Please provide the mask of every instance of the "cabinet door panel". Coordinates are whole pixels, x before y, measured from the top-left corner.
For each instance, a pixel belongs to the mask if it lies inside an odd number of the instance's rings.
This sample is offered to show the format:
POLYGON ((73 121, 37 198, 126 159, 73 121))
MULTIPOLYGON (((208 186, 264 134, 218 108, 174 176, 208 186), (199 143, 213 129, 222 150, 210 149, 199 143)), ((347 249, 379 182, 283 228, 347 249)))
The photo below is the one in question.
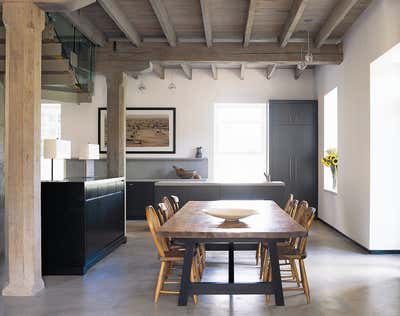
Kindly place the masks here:
POLYGON ((269 158, 270 172, 272 180, 283 181, 286 183, 286 196, 290 193, 294 193, 296 199, 309 201, 310 205, 317 206, 317 169, 318 165, 317 156, 317 115, 316 117, 317 103, 314 101, 271 101, 269 111, 270 128, 269 133, 269 158))
POLYGON ((127 220, 141 220, 145 219, 145 210, 146 206, 154 204, 154 182, 127 182, 127 195, 126 199, 127 209, 127 220))

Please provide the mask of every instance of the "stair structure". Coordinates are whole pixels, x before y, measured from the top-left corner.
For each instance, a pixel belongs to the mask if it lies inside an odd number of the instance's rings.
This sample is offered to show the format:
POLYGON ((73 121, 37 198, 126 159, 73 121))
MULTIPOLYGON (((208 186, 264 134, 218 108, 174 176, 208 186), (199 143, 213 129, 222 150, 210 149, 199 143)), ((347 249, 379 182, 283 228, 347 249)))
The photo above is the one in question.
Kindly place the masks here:
MULTIPOLYGON (((42 99, 55 101, 79 103, 84 102, 91 102, 92 93, 88 86, 84 86, 79 83, 77 73, 77 68, 73 66, 75 60, 70 61, 77 58, 71 54, 66 54, 65 50, 57 35, 53 22, 47 16, 45 30, 43 31, 42 50, 42 99)), ((3 25, 0 29, 0 73, 2 81, 5 71, 5 29, 3 25)))

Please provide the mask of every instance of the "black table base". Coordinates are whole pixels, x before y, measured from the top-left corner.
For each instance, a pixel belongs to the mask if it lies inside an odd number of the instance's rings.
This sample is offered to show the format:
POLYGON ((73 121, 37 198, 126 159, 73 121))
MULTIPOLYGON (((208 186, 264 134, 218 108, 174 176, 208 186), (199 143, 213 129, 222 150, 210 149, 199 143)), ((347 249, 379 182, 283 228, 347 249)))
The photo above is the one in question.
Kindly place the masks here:
POLYGON ((211 295, 226 294, 224 295, 241 294, 270 294, 275 296, 275 302, 277 306, 284 306, 284 300, 277 248, 277 243, 283 241, 282 239, 273 239, 265 240, 268 244, 270 258, 272 277, 272 282, 235 283, 234 282, 234 251, 253 250, 257 249, 259 240, 244 239, 181 239, 181 242, 185 244, 186 251, 185 251, 183 268, 178 305, 183 306, 187 306, 188 296, 194 294, 211 295), (206 250, 228 251, 229 255, 229 283, 205 282, 190 282, 190 275, 195 248, 198 243, 206 243, 206 250))

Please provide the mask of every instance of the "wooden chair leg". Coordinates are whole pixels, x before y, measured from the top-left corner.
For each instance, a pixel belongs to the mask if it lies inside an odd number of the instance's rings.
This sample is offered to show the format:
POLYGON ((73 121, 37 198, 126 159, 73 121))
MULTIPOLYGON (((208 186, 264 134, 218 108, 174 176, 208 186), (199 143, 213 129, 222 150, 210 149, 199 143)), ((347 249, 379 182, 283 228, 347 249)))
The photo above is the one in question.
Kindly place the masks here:
POLYGON ((166 272, 168 268, 167 263, 168 262, 162 261, 161 264, 158 277, 157 283, 155 291, 155 295, 154 302, 157 303, 159 298, 161 289, 162 289, 166 272))
POLYGON ((264 248, 262 248, 261 255, 261 262, 260 273, 259 277, 262 281, 263 280, 264 272, 266 267, 268 263, 268 254, 266 249, 264 248))
POLYGON ((298 273, 296 264, 294 259, 291 259, 290 262, 292 275, 297 284, 298 287, 300 287, 300 281, 298 273))
POLYGON ((256 252, 256 264, 258 267, 259 261, 260 263, 261 251, 261 243, 258 243, 258 246, 256 252))
POLYGON ((301 276, 302 282, 303 287, 306 298, 307 304, 310 304, 310 293, 309 288, 308 281, 307 277, 304 263, 303 259, 299 259, 299 264, 301 276))

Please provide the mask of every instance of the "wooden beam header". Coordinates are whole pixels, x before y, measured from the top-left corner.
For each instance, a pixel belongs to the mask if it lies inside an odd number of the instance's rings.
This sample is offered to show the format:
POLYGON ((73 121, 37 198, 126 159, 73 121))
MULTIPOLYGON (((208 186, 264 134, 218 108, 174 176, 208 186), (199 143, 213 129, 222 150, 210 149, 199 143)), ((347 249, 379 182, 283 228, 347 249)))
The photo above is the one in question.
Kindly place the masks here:
POLYGON ((212 32, 211 18, 210 5, 210 0, 200 0, 202 15, 204 30, 206 41, 207 47, 211 47, 213 43, 212 32))
POLYGON ((72 12, 65 12, 61 13, 66 19, 91 41, 95 44, 99 46, 104 46, 106 39, 105 35, 96 27, 92 24, 90 20, 83 15, 76 11, 72 12))
POLYGON ((108 0, 98 0, 98 2, 104 10, 108 15, 125 35, 134 45, 139 46, 141 45, 141 39, 138 33, 122 9, 117 5, 116 1, 108 0))
POLYGON ((280 40, 281 47, 285 47, 287 45, 301 18, 308 2, 308 0, 295 0, 293 3, 289 16, 286 21, 281 35, 280 40))
MULTIPOLYGON (((137 69, 137 64, 151 61, 158 62, 166 62, 170 61, 178 64, 192 62, 203 62, 208 64, 229 63, 260 63, 265 67, 270 64, 285 65, 297 65, 300 61, 300 51, 303 46, 303 43, 290 43, 283 49, 278 43, 255 43, 244 49, 240 43, 234 44, 230 43, 216 44, 209 48, 202 44, 181 44, 174 48, 162 43, 143 44, 140 48, 133 47, 129 42, 120 42, 113 45, 115 43, 108 43, 103 47, 96 49, 96 70, 103 69, 114 69, 122 71, 128 71, 132 68, 137 69)), ((336 64, 340 64, 343 60, 343 53, 341 44, 336 45, 325 45, 318 49, 312 49, 314 60, 313 65, 336 64)))
POLYGON ((253 26, 254 19, 256 8, 256 0, 250 0, 249 4, 248 13, 245 31, 243 46, 246 47, 248 46, 251 39, 251 35, 253 26))
POLYGON ((167 39, 169 44, 173 47, 176 46, 177 42, 177 37, 172 23, 169 17, 167 10, 163 1, 161 0, 149 0, 154 12, 157 17, 161 27, 167 39))
POLYGON ((347 14, 358 1, 359 0, 341 0, 335 8, 332 13, 324 24, 316 37, 315 42, 315 47, 320 48, 329 37, 333 31, 343 20, 347 14))

